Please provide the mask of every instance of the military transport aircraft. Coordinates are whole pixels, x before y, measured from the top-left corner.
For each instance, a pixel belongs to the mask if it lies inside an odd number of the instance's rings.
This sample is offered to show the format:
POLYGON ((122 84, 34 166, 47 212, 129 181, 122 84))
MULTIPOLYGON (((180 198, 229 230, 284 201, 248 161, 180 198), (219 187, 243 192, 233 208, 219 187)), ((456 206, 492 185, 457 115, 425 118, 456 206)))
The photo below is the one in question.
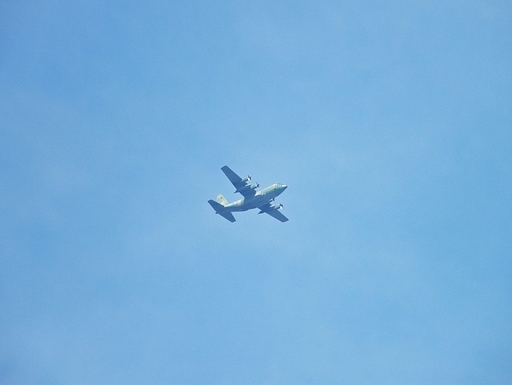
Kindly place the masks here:
POLYGON ((232 213, 238 211, 246 211, 250 209, 259 208, 260 210, 258 214, 266 213, 282 222, 288 221, 288 218, 283 215, 279 210, 283 208, 282 204, 274 205, 274 199, 284 191, 288 187, 284 184, 276 183, 258 191, 259 184, 249 184, 251 177, 249 176, 243 179, 234 172, 227 166, 221 167, 221 169, 237 190, 233 193, 239 193, 243 195, 242 199, 229 203, 221 193, 217 196, 216 201, 210 199, 208 202, 213 208, 217 214, 222 216, 231 222, 235 222, 236 220, 232 213))

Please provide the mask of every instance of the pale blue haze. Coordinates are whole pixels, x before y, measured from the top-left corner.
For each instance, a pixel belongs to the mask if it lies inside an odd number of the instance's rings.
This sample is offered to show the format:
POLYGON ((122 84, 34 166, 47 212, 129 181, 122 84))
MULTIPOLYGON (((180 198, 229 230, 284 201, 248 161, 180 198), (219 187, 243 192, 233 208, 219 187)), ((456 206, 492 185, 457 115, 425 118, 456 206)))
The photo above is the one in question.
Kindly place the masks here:
POLYGON ((185 1, 181 2, 87 1, 5 1, 0 4, 0 385, 10 384, 242 384, 253 385, 348 384, 430 385, 435 384, 512 384, 512 5, 509 0, 469 1, 185 1), (278 199, 290 221, 285 224, 251 211, 237 214, 236 224, 216 215, 206 201, 222 193, 232 202, 234 189, 219 168, 227 164, 242 176, 249 174, 263 186, 282 182, 289 187, 278 199))

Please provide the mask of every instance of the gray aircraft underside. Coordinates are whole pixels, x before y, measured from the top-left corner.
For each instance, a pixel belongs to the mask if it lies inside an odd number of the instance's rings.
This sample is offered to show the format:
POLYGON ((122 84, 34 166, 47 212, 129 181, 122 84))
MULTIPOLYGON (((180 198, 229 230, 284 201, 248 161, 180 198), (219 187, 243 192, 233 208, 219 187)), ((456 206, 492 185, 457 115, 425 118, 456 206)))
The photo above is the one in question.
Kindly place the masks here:
POLYGON ((277 219, 282 222, 288 221, 288 218, 282 214, 279 210, 283 208, 282 204, 277 205, 273 203, 275 198, 283 192, 288 187, 284 184, 276 183, 258 191, 259 184, 250 184, 251 177, 249 176, 243 179, 234 172, 227 166, 221 167, 221 169, 236 189, 234 193, 239 193, 243 195, 242 199, 229 203, 223 195, 219 194, 215 200, 209 200, 208 202, 212 207, 216 213, 222 216, 231 222, 235 222, 236 220, 232 213, 240 211, 246 211, 252 209, 259 208, 260 210, 258 214, 265 213, 277 219))

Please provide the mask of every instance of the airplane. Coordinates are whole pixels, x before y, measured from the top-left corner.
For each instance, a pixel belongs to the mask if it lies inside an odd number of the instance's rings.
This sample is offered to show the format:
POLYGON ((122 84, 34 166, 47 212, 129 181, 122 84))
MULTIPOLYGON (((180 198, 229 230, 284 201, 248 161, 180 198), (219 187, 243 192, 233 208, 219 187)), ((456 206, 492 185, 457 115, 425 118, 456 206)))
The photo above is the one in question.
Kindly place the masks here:
POLYGON ((245 211, 259 207, 259 214, 265 213, 273 217, 282 222, 288 221, 288 218, 282 214, 279 210, 283 208, 282 204, 275 205, 274 199, 284 191, 288 186, 284 184, 276 183, 258 191, 259 184, 250 184, 251 178, 249 175, 243 179, 234 172, 227 166, 221 167, 221 169, 236 189, 234 193, 239 193, 243 195, 242 199, 229 203, 221 193, 217 196, 216 201, 212 200, 207 200, 215 212, 231 222, 235 222, 236 220, 232 213, 239 211, 245 211))

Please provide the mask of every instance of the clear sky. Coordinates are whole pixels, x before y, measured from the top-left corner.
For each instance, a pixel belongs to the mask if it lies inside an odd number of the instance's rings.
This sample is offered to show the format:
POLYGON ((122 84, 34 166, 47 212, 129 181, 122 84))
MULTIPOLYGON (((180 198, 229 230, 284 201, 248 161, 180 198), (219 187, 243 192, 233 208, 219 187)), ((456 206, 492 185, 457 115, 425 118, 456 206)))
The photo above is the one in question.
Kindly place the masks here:
POLYGON ((310 384, 512 384, 512 6, 510 1, 347 1, 141 1, 5 1, 0 4, 0 384, 245 384, 249 385, 310 384), (236 224, 216 215, 206 201, 222 192, 230 201, 237 198, 220 168, 225 165, 265 186, 277 182, 290 186, 278 199, 290 221, 284 224, 254 211, 236 214, 236 224))

